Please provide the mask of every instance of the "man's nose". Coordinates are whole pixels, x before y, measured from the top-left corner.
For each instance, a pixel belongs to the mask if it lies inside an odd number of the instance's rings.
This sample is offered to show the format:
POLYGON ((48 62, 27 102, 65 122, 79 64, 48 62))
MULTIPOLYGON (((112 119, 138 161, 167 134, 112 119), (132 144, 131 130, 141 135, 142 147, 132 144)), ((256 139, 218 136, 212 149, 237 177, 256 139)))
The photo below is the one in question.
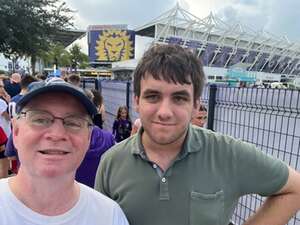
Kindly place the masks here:
POLYGON ((65 139, 67 131, 64 126, 62 118, 55 118, 53 122, 47 129, 47 137, 52 139, 55 140, 65 139))
POLYGON ((158 116, 162 119, 167 119, 172 116, 172 102, 171 104, 170 100, 166 99, 167 100, 163 100, 159 106, 158 112, 158 116))

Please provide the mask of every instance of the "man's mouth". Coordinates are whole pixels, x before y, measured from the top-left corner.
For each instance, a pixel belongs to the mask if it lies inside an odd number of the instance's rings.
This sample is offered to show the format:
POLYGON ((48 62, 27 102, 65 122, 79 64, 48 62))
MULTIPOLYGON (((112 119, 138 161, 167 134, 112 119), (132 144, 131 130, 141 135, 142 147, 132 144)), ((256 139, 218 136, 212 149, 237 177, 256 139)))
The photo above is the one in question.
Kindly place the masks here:
POLYGON ((40 153, 48 155, 64 155, 70 153, 66 151, 56 150, 42 150, 38 152, 40 152, 40 153))

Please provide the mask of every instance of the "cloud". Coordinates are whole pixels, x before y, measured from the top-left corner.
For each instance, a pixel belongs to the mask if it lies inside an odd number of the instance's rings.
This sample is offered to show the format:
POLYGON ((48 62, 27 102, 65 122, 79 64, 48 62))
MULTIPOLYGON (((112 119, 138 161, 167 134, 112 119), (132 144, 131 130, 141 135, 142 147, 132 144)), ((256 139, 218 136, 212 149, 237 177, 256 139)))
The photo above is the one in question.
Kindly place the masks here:
POLYGON ((78 11, 76 17, 77 26, 82 29, 86 29, 87 25, 98 24, 128 24, 130 28, 134 28, 143 25, 168 10, 175 6, 176 2, 175 0, 167 0, 163 1, 159 0, 146 1, 134 0, 119 1, 97 0, 86 0, 82 1, 72 0, 66 0, 67 4, 73 9, 78 11))
POLYGON ((290 40, 295 41, 299 41, 300 33, 300 23, 296 21, 299 16, 300 1, 294 0, 284 0, 286 1, 278 0, 233 0, 231 4, 219 9, 217 15, 222 18, 225 22, 230 23, 235 23, 240 22, 240 23, 248 26, 257 31, 262 30, 268 31, 276 36, 287 36, 290 40))
POLYGON ((300 0, 225 0, 201 0, 165 0, 167 1, 155 0, 150 1, 142 0, 126 0, 120 1, 98 0, 87 0, 83 1, 75 0, 65 0, 72 9, 77 10, 75 23, 78 29, 86 29, 88 25, 97 24, 128 24, 129 28, 132 29, 144 25, 172 8, 179 2, 180 6, 196 16, 202 18, 208 15, 211 11, 227 23, 231 24, 239 22, 257 31, 264 30, 268 31, 276 36, 286 36, 293 41, 298 40, 300 36, 300 23, 298 23, 300 4, 300 0))

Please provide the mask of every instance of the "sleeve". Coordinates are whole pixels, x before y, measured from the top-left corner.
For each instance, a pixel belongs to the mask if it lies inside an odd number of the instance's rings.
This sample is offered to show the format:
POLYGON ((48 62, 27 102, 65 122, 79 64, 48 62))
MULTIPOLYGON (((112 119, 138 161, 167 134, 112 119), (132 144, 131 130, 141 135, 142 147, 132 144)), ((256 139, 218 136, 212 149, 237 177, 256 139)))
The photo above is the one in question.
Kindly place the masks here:
POLYGON ((13 143, 13 140, 12 135, 10 135, 7 142, 5 149, 5 155, 8 157, 17 156, 17 151, 13 143))
POLYGON ((286 164, 280 160, 273 157, 264 153, 260 150, 255 147, 254 145, 239 141, 237 141, 233 147, 234 149, 234 153, 233 157, 236 159, 231 163, 234 163, 234 169, 233 182, 237 182, 237 186, 239 190, 242 195, 247 194, 255 193, 259 194, 263 196, 269 196, 275 193, 281 189, 286 183, 288 178, 288 168, 286 164))
POLYGON ((0 114, 3 114, 1 113, 6 112, 8 106, 6 102, 2 99, 0 99, 0 114))
POLYGON ((118 127, 118 122, 116 119, 113 124, 112 130, 112 134, 115 135, 116 135, 117 125, 118 127))
POLYGON ((4 145, 7 141, 7 137, 2 127, 0 127, 0 145, 4 145))

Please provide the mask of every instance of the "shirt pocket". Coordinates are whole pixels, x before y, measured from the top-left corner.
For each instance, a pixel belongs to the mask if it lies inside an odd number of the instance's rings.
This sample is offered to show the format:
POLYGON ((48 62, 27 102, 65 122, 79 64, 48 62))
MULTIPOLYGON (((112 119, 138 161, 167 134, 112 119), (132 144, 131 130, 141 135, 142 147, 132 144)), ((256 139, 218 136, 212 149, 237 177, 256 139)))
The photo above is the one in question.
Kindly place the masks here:
POLYGON ((215 193, 209 194, 192 191, 190 197, 190 225, 221 225, 222 217, 224 210, 224 194, 222 190, 215 193))

